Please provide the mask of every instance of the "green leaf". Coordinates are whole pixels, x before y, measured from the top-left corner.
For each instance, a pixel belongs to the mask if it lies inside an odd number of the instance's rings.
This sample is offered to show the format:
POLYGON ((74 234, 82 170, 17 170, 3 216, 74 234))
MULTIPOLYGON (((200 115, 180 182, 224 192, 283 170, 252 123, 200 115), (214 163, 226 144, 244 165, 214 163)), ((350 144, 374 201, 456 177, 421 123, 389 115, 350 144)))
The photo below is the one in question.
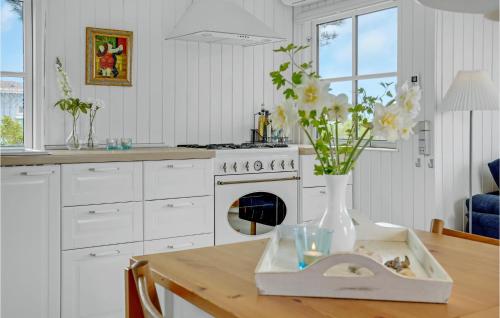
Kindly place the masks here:
POLYGON ((284 90, 283 94, 284 94, 286 99, 288 99, 293 98, 293 99, 297 98, 297 96, 292 88, 287 88, 289 89, 284 90))
POLYGON ((291 62, 287 62, 280 65, 280 72, 283 72, 287 70, 291 62))
POLYGON ((302 73, 300 72, 293 72, 292 77, 292 83, 294 83, 296 85, 300 85, 302 82, 302 73))

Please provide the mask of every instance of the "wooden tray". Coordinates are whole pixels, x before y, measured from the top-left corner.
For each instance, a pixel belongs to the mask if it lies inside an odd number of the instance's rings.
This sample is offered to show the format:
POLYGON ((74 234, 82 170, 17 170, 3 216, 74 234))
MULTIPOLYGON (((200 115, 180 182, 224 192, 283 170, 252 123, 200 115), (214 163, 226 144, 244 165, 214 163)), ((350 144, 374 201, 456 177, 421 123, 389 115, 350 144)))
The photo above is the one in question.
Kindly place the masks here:
POLYGON ((269 241, 255 270, 255 281, 260 294, 265 295, 299 296, 402 301, 439 303, 447 303, 454 282, 411 229, 389 224, 374 224, 365 217, 353 211, 351 214, 356 225, 357 235, 356 246, 377 253, 383 262, 362 252, 336 253, 318 261, 303 270, 299 270, 293 234, 287 226, 280 227, 269 241), (387 267, 383 263, 397 256, 404 258, 405 255, 409 257, 411 270, 415 273, 415 277, 404 276, 387 267))

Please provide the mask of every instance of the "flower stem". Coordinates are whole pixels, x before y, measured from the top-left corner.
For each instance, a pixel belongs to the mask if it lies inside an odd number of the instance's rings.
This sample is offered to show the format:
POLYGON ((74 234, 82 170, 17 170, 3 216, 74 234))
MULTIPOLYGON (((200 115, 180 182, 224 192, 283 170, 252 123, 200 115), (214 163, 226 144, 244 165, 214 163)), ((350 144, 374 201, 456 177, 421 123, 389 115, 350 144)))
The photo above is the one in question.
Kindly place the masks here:
POLYGON ((366 135, 369 131, 370 129, 367 128, 363 133, 361 137, 358 140, 352 150, 347 160, 344 164, 344 167, 342 173, 345 174, 349 171, 350 163, 355 154, 357 149, 360 145, 366 135))
POLYGON ((364 150, 372 140, 373 138, 373 136, 372 136, 368 138, 365 143, 361 148, 356 154, 351 161, 351 162, 347 170, 349 171, 355 163, 364 150))
POLYGON ((335 141, 336 153, 337 165, 339 168, 340 170, 340 162, 339 145, 339 141, 338 124, 338 117, 335 122, 335 141))
POLYGON ((325 172, 325 167, 322 159, 310 134, 305 127, 302 126, 303 129, 310 142, 314 149, 322 167, 323 168, 323 172, 325 172))

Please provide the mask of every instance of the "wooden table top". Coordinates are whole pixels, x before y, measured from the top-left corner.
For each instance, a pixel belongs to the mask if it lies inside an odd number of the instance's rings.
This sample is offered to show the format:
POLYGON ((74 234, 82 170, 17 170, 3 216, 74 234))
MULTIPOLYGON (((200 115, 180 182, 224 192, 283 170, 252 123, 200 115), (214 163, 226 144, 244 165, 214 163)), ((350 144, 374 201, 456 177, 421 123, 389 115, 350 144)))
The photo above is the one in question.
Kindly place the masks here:
POLYGON ((270 296, 259 296, 254 282, 254 271, 267 241, 263 240, 176 252, 134 257, 135 260, 149 260, 155 282, 216 317, 262 318, 325 317, 396 317, 400 318, 411 317, 499 317, 499 250, 497 246, 446 236, 424 232, 415 231, 422 241, 454 280, 452 294, 448 304, 433 304, 359 300, 270 296))

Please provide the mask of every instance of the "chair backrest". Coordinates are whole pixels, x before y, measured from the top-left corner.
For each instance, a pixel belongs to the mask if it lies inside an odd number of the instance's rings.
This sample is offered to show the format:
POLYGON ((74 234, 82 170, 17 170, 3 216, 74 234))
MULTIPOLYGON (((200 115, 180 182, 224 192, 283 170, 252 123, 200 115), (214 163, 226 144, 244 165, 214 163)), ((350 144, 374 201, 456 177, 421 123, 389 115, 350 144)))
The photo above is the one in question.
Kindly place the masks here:
POLYGON ((431 222, 431 232, 433 233, 445 235, 480 242, 494 245, 498 246, 500 245, 500 241, 496 239, 469 233, 459 231, 450 229, 444 227, 444 221, 440 219, 433 219, 431 222))
POLYGON ((128 282, 126 287, 127 315, 125 316, 132 318, 163 318, 159 301, 154 282, 152 278, 151 272, 147 261, 142 260, 137 262, 136 262, 126 269, 126 282, 128 282), (142 312, 138 309, 138 308, 142 308, 142 312))

